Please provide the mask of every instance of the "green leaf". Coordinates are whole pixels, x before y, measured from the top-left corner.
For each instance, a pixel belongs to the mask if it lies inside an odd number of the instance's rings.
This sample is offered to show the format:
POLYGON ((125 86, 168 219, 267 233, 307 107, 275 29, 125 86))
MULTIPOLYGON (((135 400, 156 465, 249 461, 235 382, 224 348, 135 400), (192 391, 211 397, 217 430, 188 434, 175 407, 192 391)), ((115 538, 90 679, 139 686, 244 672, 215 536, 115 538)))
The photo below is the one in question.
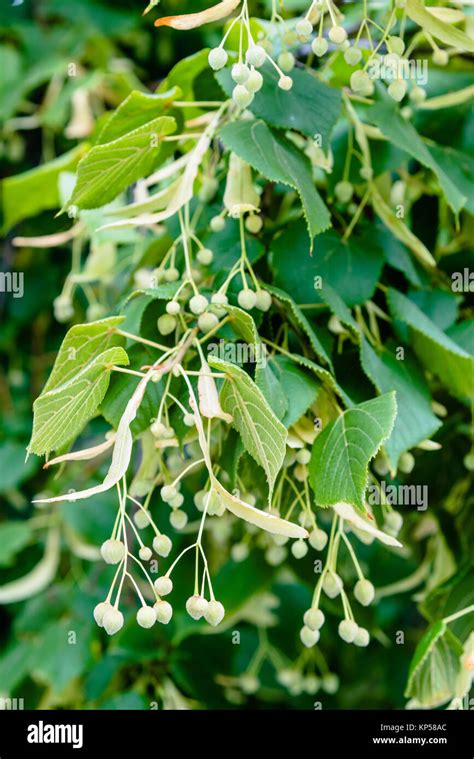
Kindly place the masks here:
POLYGON ((434 160, 441 170, 450 180, 467 200, 465 207, 471 214, 474 214, 474 193, 471 191, 474 184, 474 161, 473 157, 465 153, 455 149, 430 142, 427 146, 434 160))
POLYGON ((259 367, 255 375, 255 380, 257 385, 266 399, 269 405, 281 421, 287 412, 288 404, 288 400, 280 380, 280 373, 272 360, 266 362, 264 366, 259 367))
POLYGON ((218 134, 227 148, 231 150, 272 182, 281 182, 294 188, 300 196, 311 239, 331 225, 330 214, 315 186, 309 161, 291 142, 278 132, 270 128, 262 121, 244 121, 229 123, 219 130, 218 134))
POLYGON ((25 463, 25 445, 12 441, 5 441, 0 444, 0 493, 17 488, 25 481, 35 474, 39 466, 39 461, 32 459, 28 459, 25 463))
POLYGON ((220 400, 222 409, 233 416, 233 425, 239 432, 246 449, 259 465, 264 469, 269 487, 269 501, 272 494, 275 480, 281 468, 286 449, 287 431, 271 409, 261 391, 249 376, 241 368, 214 357, 209 359, 209 364, 218 371, 226 373, 226 380, 220 394, 220 400))
POLYGON ((458 213, 466 204, 468 197, 456 185, 435 159, 435 151, 431 152, 413 125, 407 120, 403 118, 399 110, 394 104, 387 102, 380 102, 369 109, 368 114, 371 121, 377 126, 390 142, 406 152, 424 166, 431 169, 438 179, 442 191, 454 213, 458 213))
MULTIPOLYGON (((331 133, 340 114, 342 100, 340 91, 320 81, 314 74, 302 69, 295 69, 290 73, 294 84, 291 90, 285 91, 278 87, 279 74, 269 63, 260 69, 263 76, 263 86, 255 96, 249 108, 257 118, 263 119, 269 125, 278 128, 296 130, 314 139, 319 135, 321 142, 320 146, 326 153, 329 147, 331 133)), ((235 86, 230 69, 226 68, 219 72, 216 77, 226 93, 230 97, 235 86)))
POLYGON ((182 92, 182 96, 183 100, 190 100, 194 99, 194 83, 198 75, 209 68, 208 59, 209 49, 204 49, 179 61, 171 70, 167 76, 161 83, 157 91, 158 93, 162 94, 174 87, 178 87, 182 92))
POLYGON ((151 173, 156 166, 161 149, 163 137, 176 131, 176 119, 164 116, 156 119, 108 143, 95 146, 79 164, 77 180, 72 196, 67 205, 77 206, 82 209, 91 209, 106 205, 130 185, 147 174, 151 173))
POLYGON ((315 330, 300 308, 289 295, 278 287, 271 286, 267 286, 268 291, 278 300, 288 305, 290 310, 290 320, 292 316, 297 326, 302 329, 308 339, 313 350, 318 358, 331 367, 331 360, 320 340, 317 335, 315 330))
POLYGON ((452 325, 446 330, 446 334, 458 345, 466 352, 474 356, 474 346, 473 342, 474 326, 474 318, 471 318, 457 324, 452 325))
POLYGON ((449 46, 455 47, 456 49, 474 52, 474 42, 466 33, 448 23, 444 22, 437 18, 424 7, 423 3, 419 0, 408 0, 406 6, 406 15, 425 31, 433 35, 436 39, 440 40, 449 46))
MULTIPOLYGON (((408 282, 416 287, 421 287, 423 283, 420 273, 419 268, 407 248, 393 235, 389 229, 380 222, 372 220, 369 225, 364 227, 363 237, 366 248, 370 248, 374 247, 383 251, 384 257, 387 264, 402 273, 408 282)), ((425 274, 422 270, 421 274, 425 274)))
POLYGON ((332 373, 317 364, 313 361, 304 356, 292 353, 289 357, 293 361, 301 366, 306 368, 313 372, 316 376, 323 384, 329 390, 340 398, 346 406, 353 406, 354 404, 352 400, 337 382, 332 373))
POLYGON ((230 318, 232 329, 250 345, 252 345, 257 351, 257 346, 261 346, 261 342, 254 319, 249 313, 238 307, 229 305, 227 305, 222 308, 226 310, 230 318))
POLYGON ((454 696, 457 678, 460 668, 460 657, 463 652, 463 648, 459 640, 451 632, 443 621, 439 620, 430 627, 418 645, 411 663, 405 696, 413 698, 424 708, 434 708, 444 703, 454 696))
POLYGON ((255 322, 251 314, 236 306, 227 305, 222 308, 228 313, 232 330, 246 342, 250 345, 253 352, 249 356, 249 362, 255 364, 255 382, 267 399, 270 406, 280 420, 286 409, 286 402, 276 377, 268 366, 266 359, 266 346, 262 344, 255 322))
POLYGON ((3 200, 2 205, 4 217, 3 228, 4 234, 16 224, 24 219, 34 216, 46 210, 59 208, 61 204, 59 190, 59 177, 61 173, 74 170, 87 148, 81 145, 56 159, 29 171, 5 179, 2 183, 2 190, 3 200))
POLYGON ((392 433, 384 445, 385 450, 388 456, 392 469, 396 470, 399 457, 403 453, 435 433, 441 425, 431 408, 431 395, 423 373, 410 354, 406 353, 403 360, 398 360, 388 348, 377 350, 368 343, 351 313, 336 293, 326 286, 323 290, 323 296, 330 309, 350 331, 359 345, 361 363, 363 370, 381 394, 392 390, 396 391, 398 411, 392 433))
POLYGON ((282 422, 287 429, 301 418, 315 401, 319 391, 320 385, 309 372, 303 370, 291 359, 285 356, 277 356, 272 363, 276 365, 278 372, 277 376, 287 402, 287 410, 282 418, 282 422))
MULTIPOLYGON (((467 563, 459 567, 455 573, 450 576, 440 584, 433 588, 423 600, 420 609, 430 622, 434 622, 438 619, 450 616, 474 604, 474 566, 470 555, 467 563)), ((449 627, 460 641, 465 642, 473 630, 473 619, 471 614, 466 614, 449 623, 449 627)))
POLYGON ((174 100, 180 97, 181 91, 177 86, 167 91, 157 94, 144 93, 137 90, 133 91, 119 106, 111 115, 100 132, 97 144, 104 144, 122 137, 135 130, 164 115, 170 108, 174 100))
POLYGON ((101 710, 114 711, 134 711, 141 710, 145 711, 149 709, 149 702, 144 695, 133 691, 126 691, 128 692, 118 693, 108 698, 101 702, 100 707, 101 710))
POLYGON ((272 240, 270 261, 274 276, 274 284, 286 292, 298 303, 321 303, 320 290, 315 288, 315 277, 321 277, 322 282, 334 288, 348 305, 361 304, 372 297, 384 262, 383 251, 377 245, 366 244, 364 239, 344 241, 336 232, 331 231, 318 235, 314 240, 314 247, 311 252, 303 222, 290 225, 277 237, 272 240))
POLYGON ((407 292, 407 297, 418 306, 423 313, 443 331, 456 324, 459 314, 459 310, 460 296, 450 291, 433 286, 431 289, 419 289, 407 292))
POLYGON ((91 324, 77 325, 71 328, 63 341, 51 374, 41 394, 34 404, 34 414, 33 431, 28 450, 39 455, 49 452, 74 439, 97 410, 108 388, 110 375, 110 366, 114 364, 128 365, 128 357, 123 349, 117 345, 124 340, 116 334, 116 327, 123 321, 123 317, 112 317, 91 324))
POLYGON ((92 657, 90 648, 92 632, 89 624, 79 626, 72 620, 64 620, 54 623, 44 630, 30 665, 33 676, 51 687, 53 693, 59 695, 70 682, 74 678, 85 672, 92 657))
POLYGON ((414 303, 396 290, 390 289, 387 297, 392 317, 408 325, 411 329, 413 348, 427 369, 437 375, 450 393, 462 399, 474 398, 474 358, 465 351, 432 322, 414 303))
POLYGON ((340 502, 348 503, 365 512, 364 499, 368 475, 368 464, 391 434, 397 411, 395 393, 391 392, 347 410, 331 423, 318 435, 313 446, 311 460, 309 466, 310 479, 315 495, 316 505, 323 507, 332 506, 340 502))
POLYGON ((3 123, 14 114, 18 104, 21 100, 22 94, 22 60, 20 55, 16 48, 11 45, 2 44, 0 47, 0 67, 2 72, 2 76, 0 80, 0 119, 3 123))
POLYGON ((2 696, 11 694, 30 672, 30 663, 35 654, 34 644, 31 639, 25 640, 18 640, 14 638, 15 643, 6 650, 0 658, 0 681, 2 684, 2 696))
POLYGON ((28 521, 15 521, 0 524, 0 566, 5 567, 11 566, 15 557, 29 542, 32 536, 32 530, 28 521))
POLYGON ((34 403, 34 418, 32 438, 28 450, 39 455, 52 451, 71 441, 81 432, 85 425, 94 415, 107 391, 112 365, 128 365, 128 357, 123 348, 118 347, 108 349, 95 358, 71 380, 50 391, 43 393, 34 403))
POLYGON ((396 392, 398 412, 392 433, 384 446, 392 468, 396 469, 400 455, 424 440, 432 437, 442 425, 432 410, 431 395, 423 373, 411 355, 406 352, 403 360, 398 360, 390 350, 384 349, 377 351, 363 338, 361 344, 361 359, 362 367, 381 394, 392 390, 396 392))
POLYGON ((69 381, 91 361, 104 351, 112 347, 123 344, 123 339, 117 333, 117 329, 125 319, 121 316, 114 316, 91 323, 73 326, 66 335, 61 345, 52 371, 42 392, 47 392, 69 381))

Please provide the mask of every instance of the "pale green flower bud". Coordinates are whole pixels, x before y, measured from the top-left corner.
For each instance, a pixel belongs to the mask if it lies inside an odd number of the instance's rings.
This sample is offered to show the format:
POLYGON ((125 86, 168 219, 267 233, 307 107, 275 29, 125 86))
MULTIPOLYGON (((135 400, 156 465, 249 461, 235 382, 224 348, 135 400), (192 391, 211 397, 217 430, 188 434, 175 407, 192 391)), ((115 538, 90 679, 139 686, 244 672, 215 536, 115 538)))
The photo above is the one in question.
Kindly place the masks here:
POLYGON ((149 606, 143 606, 138 610, 136 618, 138 625, 143 628, 148 629, 152 627, 155 623, 157 619, 156 612, 154 608, 149 606))

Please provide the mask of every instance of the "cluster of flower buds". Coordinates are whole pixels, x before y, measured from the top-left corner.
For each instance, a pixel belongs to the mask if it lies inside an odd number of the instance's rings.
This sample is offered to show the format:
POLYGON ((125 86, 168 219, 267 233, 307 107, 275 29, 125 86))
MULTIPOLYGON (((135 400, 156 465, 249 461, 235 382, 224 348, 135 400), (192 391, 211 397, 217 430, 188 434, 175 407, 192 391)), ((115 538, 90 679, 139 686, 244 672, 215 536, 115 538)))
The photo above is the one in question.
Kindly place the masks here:
POLYGON ((215 71, 223 69, 229 61, 229 55, 225 47, 228 36, 235 24, 239 24, 241 42, 238 60, 232 64, 231 75, 234 85, 232 96, 235 103, 241 109, 247 108, 252 102, 256 93, 260 91, 265 81, 260 70, 267 62, 272 65, 278 75, 278 88, 287 91, 293 87, 293 80, 288 74, 294 66, 295 60, 293 55, 287 51, 280 53, 276 61, 272 56, 273 44, 262 32, 258 40, 255 40, 251 30, 247 4, 244 3, 240 15, 234 20, 224 36, 219 46, 210 50, 208 58, 210 67, 215 71), (246 39, 247 45, 243 47, 246 39))
MULTIPOLYGON (((144 628, 151 628, 157 621, 166 625, 172 617, 172 606, 161 599, 160 595, 151 580, 142 562, 150 562, 153 556, 153 550, 160 557, 167 557, 171 551, 172 545, 170 538, 159 532, 151 517, 147 511, 141 509, 134 514, 133 524, 141 530, 152 524, 156 534, 153 540, 153 549, 144 544, 135 529, 135 534, 139 543, 138 558, 133 557, 141 567, 151 587, 155 589, 155 597, 153 606, 146 603, 134 580, 131 581, 137 592, 141 602, 141 606, 138 610, 136 617, 137 624, 144 628)), ((133 554, 129 553, 128 543, 114 536, 104 542, 101 548, 101 556, 106 563, 112 565, 119 565, 106 601, 99 603, 94 610, 94 618, 99 627, 103 627, 109 635, 113 635, 120 631, 124 624, 124 615, 119 609, 120 594, 123 581, 129 573, 127 569, 127 558, 133 554), (110 603, 120 571, 122 569, 122 580, 116 597, 115 604, 110 603)))
POLYGON ((175 530, 181 530, 185 528, 188 522, 188 514, 180 508, 184 502, 184 497, 179 491, 179 482, 174 485, 164 485, 161 489, 160 494, 163 501, 169 505, 171 509, 170 518, 170 523, 175 530))
POLYGON ((251 310, 256 307, 258 309, 265 312, 269 310, 271 306, 272 300, 270 293, 268 291, 261 289, 255 291, 249 288, 243 288, 238 294, 238 303, 240 307, 246 310, 251 310))
MULTIPOLYGON (((111 600, 116 580, 121 568, 124 577, 128 574, 126 562, 127 548, 125 542, 116 538, 112 538, 104 542, 101 548, 101 556, 108 565, 120 565, 106 601, 99 603, 94 610, 94 617, 98 625, 104 628, 109 635, 113 635, 120 631, 124 624, 124 617, 119 607, 120 590, 113 605, 111 600)), ((142 604, 137 613, 136 618, 138 625, 144 628, 151 628, 155 623, 168 624, 172 618, 173 610, 172 605, 163 598, 173 591, 173 583, 170 575, 174 564, 167 574, 160 576, 152 582, 144 567, 142 568, 155 596, 153 605, 147 604, 133 580, 133 584, 137 591, 142 604)), ((195 620, 204 619, 212 626, 218 626, 224 618, 225 610, 222 604, 213 597, 208 601, 203 595, 195 594, 186 601, 186 611, 195 620)), ((171 551, 172 545, 170 538, 163 534, 159 533, 149 513, 142 508, 135 513, 133 522, 140 531, 150 525, 154 527, 156 534, 153 540, 153 549, 158 556, 167 557, 171 551)), ((164 502, 173 503, 179 495, 175 487, 167 485, 160 490, 164 502)), ((153 553, 152 549, 144 545, 136 532, 140 543, 139 556, 140 562, 149 562, 152 558, 153 553)), ((178 513, 180 503, 172 515, 178 513)), ((176 529, 182 528, 180 523, 176 529)))
MULTIPOLYGON (((246 7, 230 27, 239 22, 242 28, 241 37, 248 41, 246 50, 240 52, 238 61, 233 63, 231 73, 234 82, 233 99, 241 109, 247 108, 263 84, 263 76, 259 70, 268 60, 279 74, 278 86, 285 90, 291 89, 293 82, 290 75, 297 62, 292 47, 296 52, 301 45, 309 45, 314 55, 320 59, 330 51, 339 50, 348 66, 360 68, 351 75, 350 84, 354 93, 368 98, 374 93, 374 79, 386 80, 389 96, 399 103, 411 89, 409 95, 413 104, 418 104, 426 98, 426 91, 414 81, 405 50, 402 17, 397 18, 397 11, 403 12, 407 0, 395 0, 395 12, 390 17, 385 30, 368 16, 363 18, 351 41, 343 24, 344 16, 333 0, 313 0, 306 14, 290 27, 276 13, 273 20, 285 27, 284 32, 278 36, 278 45, 285 47, 272 57, 274 43, 262 33, 256 42, 251 33, 246 7), (399 35, 391 33, 399 23, 402 30, 399 35), (367 36, 367 45, 362 41, 367 36), (383 35, 378 41, 377 34, 383 35)), ((225 47, 230 28, 219 46, 209 52, 209 65, 216 71, 226 67, 230 57, 225 47)), ((430 37, 430 43, 433 47, 432 60, 435 66, 446 66, 449 60, 449 52, 439 47, 430 37)))
POLYGON ((339 687, 339 679, 336 674, 326 671, 320 675, 316 674, 314 671, 304 672, 297 668, 293 668, 287 667, 278 671, 277 675, 277 679, 280 684, 287 689, 292 696, 298 696, 304 693, 311 695, 315 695, 319 690, 323 690, 327 694, 332 695, 336 693, 339 687))
MULTIPOLYGON (((225 613, 225 609, 221 602, 217 601, 213 598, 208 601, 203 595, 195 594, 187 598, 186 607, 187 613, 195 620, 205 619, 210 625, 215 626, 219 625, 223 620, 225 613)), ((163 575, 155 580, 154 587, 156 592, 160 597, 169 595, 173 589, 173 584, 171 578, 167 575, 163 575)))
MULTIPOLYGON (((304 615, 304 625, 300 632, 300 637, 303 644, 309 648, 317 644, 320 638, 320 631, 325 622, 325 615, 319 607, 315 606, 307 610, 304 615)), ((370 638, 369 632, 364 628, 359 626, 352 618, 348 617, 340 621, 338 628, 339 635, 345 642, 354 644, 361 647, 365 647, 369 644, 370 638)), ((371 582, 362 578, 357 583, 354 589, 354 594, 359 603, 365 606, 369 605, 374 597, 374 588, 371 582)), ((336 573, 328 572, 324 579, 323 589, 328 597, 333 598, 344 592, 342 579, 336 573)), ((347 599, 345 599, 345 607, 351 612, 347 599)))
MULTIPOLYGON (((325 616, 320 607, 321 592, 325 594, 330 600, 340 597, 344 615, 338 626, 339 635, 346 643, 352 643, 360 647, 366 647, 371 639, 368 630, 357 624, 347 595, 345 591, 343 579, 337 572, 338 549, 342 539, 346 544, 358 575, 358 579, 353 589, 354 597, 359 604, 366 607, 372 603, 375 597, 375 589, 372 583, 364 577, 355 553, 344 531, 344 522, 334 517, 328 549, 328 554, 324 568, 315 588, 312 606, 305 612, 300 637, 303 644, 308 648, 315 646, 320 638, 320 632, 325 622, 325 616)), ((323 547, 327 541, 327 534, 321 530, 314 530, 310 536, 310 545, 314 542, 319 546, 323 547), (326 540, 319 542, 319 533, 325 536, 326 540)), ((357 530, 354 524, 351 528, 365 541, 363 530, 357 530)), ((388 537, 374 528, 375 532, 387 539, 388 537)))
MULTIPOLYGON (((280 89, 288 91, 293 87, 293 79, 283 71, 281 64, 288 65, 290 59, 286 60, 280 56, 277 63, 271 57, 263 45, 251 43, 247 49, 244 60, 240 60, 232 65, 231 74, 234 85, 232 97, 236 105, 241 109, 247 108, 252 102, 256 93, 260 91, 264 82, 263 75, 259 70, 268 58, 279 73, 278 85, 280 89)), ((209 54, 209 64, 213 70, 219 70, 225 67, 228 61, 228 55, 222 45, 211 50, 209 54)), ((289 53, 292 59, 294 64, 294 57, 289 53)))

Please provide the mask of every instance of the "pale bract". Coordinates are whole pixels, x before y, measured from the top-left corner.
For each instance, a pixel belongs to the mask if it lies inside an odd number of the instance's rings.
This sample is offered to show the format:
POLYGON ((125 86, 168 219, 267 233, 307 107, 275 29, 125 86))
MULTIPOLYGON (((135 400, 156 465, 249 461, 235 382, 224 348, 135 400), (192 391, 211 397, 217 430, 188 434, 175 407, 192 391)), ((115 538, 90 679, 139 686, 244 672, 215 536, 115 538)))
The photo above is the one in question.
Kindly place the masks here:
POLYGON ((68 461, 78 461, 91 460, 103 453, 115 444, 116 433, 112 433, 104 442, 89 448, 71 452, 54 458, 44 464, 43 468, 46 469, 57 464, 68 461))
POLYGON ((222 410, 219 400, 218 392, 215 380, 212 375, 210 367, 203 359, 198 380, 199 409, 202 416, 209 419, 220 418, 228 423, 232 423, 232 416, 222 410))
POLYGON ((155 21, 155 27, 167 26, 177 30, 186 30, 193 29, 208 23, 220 20, 226 17, 240 5, 241 0, 223 0, 223 1, 201 12, 164 17, 155 21))
POLYGON ((342 502, 334 505, 333 507, 335 512, 342 518, 358 529, 375 537, 387 545, 395 547, 403 547, 401 543, 395 538, 389 535, 376 527, 371 522, 360 515, 352 505, 342 502))
POLYGON ((137 412, 144 395, 147 385, 153 374, 152 369, 140 382, 128 403, 120 421, 115 439, 111 465, 104 481, 100 484, 88 489, 46 499, 37 499, 34 503, 50 503, 64 501, 74 501, 84 499, 108 490, 117 484, 125 476, 130 462, 133 444, 133 440, 130 426, 136 417, 137 412))
POLYGON ((224 205, 232 218, 238 218, 245 213, 254 212, 258 212, 260 204, 260 197, 253 184, 251 167, 233 152, 231 152, 229 160, 229 168, 224 196, 224 205))
POLYGON ((275 515, 252 506, 226 490, 215 477, 212 484, 222 500, 226 508, 236 516, 274 535, 282 535, 291 538, 303 539, 308 537, 307 531, 302 527, 281 518, 275 515))

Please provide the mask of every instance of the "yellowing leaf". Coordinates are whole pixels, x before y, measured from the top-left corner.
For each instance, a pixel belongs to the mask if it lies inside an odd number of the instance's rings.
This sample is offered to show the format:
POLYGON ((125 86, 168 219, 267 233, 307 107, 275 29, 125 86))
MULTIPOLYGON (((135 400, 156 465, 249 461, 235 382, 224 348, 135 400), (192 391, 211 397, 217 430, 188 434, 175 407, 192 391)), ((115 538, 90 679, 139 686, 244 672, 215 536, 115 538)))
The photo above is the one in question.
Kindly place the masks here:
POLYGON ((187 30, 195 28, 211 22, 220 20, 226 17, 239 5, 241 0, 223 0, 223 1, 203 11, 195 13, 170 16, 155 20, 155 27, 166 26, 179 30, 187 30))

